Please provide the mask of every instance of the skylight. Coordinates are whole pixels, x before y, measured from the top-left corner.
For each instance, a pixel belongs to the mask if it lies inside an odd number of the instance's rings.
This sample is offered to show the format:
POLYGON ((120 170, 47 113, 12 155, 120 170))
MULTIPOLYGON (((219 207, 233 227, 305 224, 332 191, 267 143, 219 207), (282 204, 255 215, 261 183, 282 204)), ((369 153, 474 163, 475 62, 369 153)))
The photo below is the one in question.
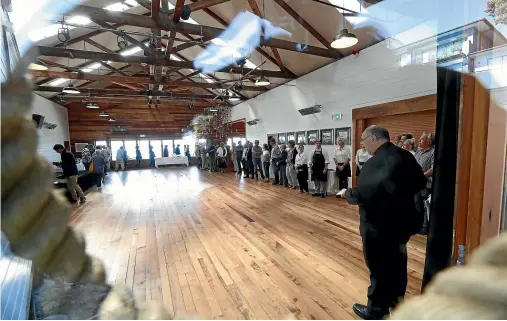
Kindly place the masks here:
MULTIPOLYGON (((116 2, 118 3, 114 3, 103 8, 106 10, 113 11, 123 11, 127 10, 131 8, 131 6, 121 2, 116 2)), ((136 4, 137 6, 137 3, 136 4)))
POLYGON ((94 63, 80 70, 87 73, 99 68, 102 65, 99 63, 94 63))
POLYGON ((208 76, 202 73, 198 74, 206 81, 209 83, 213 83, 216 81, 214 80, 208 76))
POLYGON ((69 81, 69 79, 65 78, 59 78, 49 83, 49 86, 57 86, 67 81, 69 81))
POLYGON ((142 51, 142 48, 138 46, 131 48, 121 53, 122 56, 126 56, 133 55, 135 53, 142 51))
MULTIPOLYGON (((345 8, 356 12, 367 13, 367 10, 362 6, 358 0, 328 0, 331 4, 345 8)), ((346 17, 347 21, 354 25, 359 23, 367 19, 366 17, 359 17, 350 16, 346 17)), ((338 11, 342 13, 347 12, 346 10, 340 9, 337 8, 338 11)))
MULTIPOLYGON (((61 24, 53 24, 40 29, 34 30, 28 32, 28 37, 31 41, 36 42, 43 39, 56 35, 58 33, 58 29, 62 28, 61 24)), ((68 23, 80 25, 88 25, 92 21, 88 18, 83 16, 74 16, 67 19, 66 20, 68 23)), ((76 28, 72 26, 68 26, 68 29, 71 30, 76 28)))

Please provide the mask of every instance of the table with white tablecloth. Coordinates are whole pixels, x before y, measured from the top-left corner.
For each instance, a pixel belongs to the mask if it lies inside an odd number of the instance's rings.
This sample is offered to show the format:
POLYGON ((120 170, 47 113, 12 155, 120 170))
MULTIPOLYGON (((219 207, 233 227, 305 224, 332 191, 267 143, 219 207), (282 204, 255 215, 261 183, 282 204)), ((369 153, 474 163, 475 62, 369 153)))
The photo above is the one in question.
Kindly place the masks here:
POLYGON ((177 156, 175 157, 163 157, 155 158, 155 165, 158 169, 158 166, 163 165, 182 165, 189 166, 188 158, 185 156, 177 156))

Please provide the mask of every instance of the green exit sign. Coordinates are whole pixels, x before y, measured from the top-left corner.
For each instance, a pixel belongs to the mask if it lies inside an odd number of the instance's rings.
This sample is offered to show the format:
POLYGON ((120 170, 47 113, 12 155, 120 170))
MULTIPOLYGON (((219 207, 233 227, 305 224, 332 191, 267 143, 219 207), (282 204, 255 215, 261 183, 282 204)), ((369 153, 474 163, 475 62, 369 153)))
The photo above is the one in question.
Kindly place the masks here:
POLYGON ((332 116, 332 120, 342 120, 342 116, 344 115, 341 114, 333 114, 332 116))

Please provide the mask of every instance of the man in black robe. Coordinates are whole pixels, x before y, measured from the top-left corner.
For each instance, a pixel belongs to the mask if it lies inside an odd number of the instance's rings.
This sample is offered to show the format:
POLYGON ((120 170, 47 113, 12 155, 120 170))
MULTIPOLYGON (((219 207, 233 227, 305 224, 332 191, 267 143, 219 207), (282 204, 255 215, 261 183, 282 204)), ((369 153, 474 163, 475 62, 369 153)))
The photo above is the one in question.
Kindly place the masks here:
POLYGON ((367 150, 373 157, 364 164, 358 178, 357 187, 347 190, 344 195, 349 203, 359 205, 360 223, 360 232, 363 244, 363 251, 366 263, 370 271, 370 285, 368 289, 368 302, 366 306, 358 303, 354 304, 353 309, 356 314, 364 319, 381 319, 390 311, 405 294, 407 283, 407 249, 406 245, 411 236, 419 232, 422 226, 424 213, 421 206, 420 191, 425 187, 426 181, 421 168, 411 153, 390 143, 389 132, 384 128, 377 126, 370 126, 362 133, 361 140, 367 150))

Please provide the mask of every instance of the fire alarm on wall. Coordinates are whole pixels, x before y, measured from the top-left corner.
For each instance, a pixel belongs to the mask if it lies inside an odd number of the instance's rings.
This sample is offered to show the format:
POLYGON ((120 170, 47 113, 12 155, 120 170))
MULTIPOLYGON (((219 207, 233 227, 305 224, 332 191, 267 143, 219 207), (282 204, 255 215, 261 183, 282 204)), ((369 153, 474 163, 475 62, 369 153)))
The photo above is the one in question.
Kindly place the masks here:
POLYGON ((353 49, 352 54, 357 56, 359 54, 359 50, 354 50, 353 49))

